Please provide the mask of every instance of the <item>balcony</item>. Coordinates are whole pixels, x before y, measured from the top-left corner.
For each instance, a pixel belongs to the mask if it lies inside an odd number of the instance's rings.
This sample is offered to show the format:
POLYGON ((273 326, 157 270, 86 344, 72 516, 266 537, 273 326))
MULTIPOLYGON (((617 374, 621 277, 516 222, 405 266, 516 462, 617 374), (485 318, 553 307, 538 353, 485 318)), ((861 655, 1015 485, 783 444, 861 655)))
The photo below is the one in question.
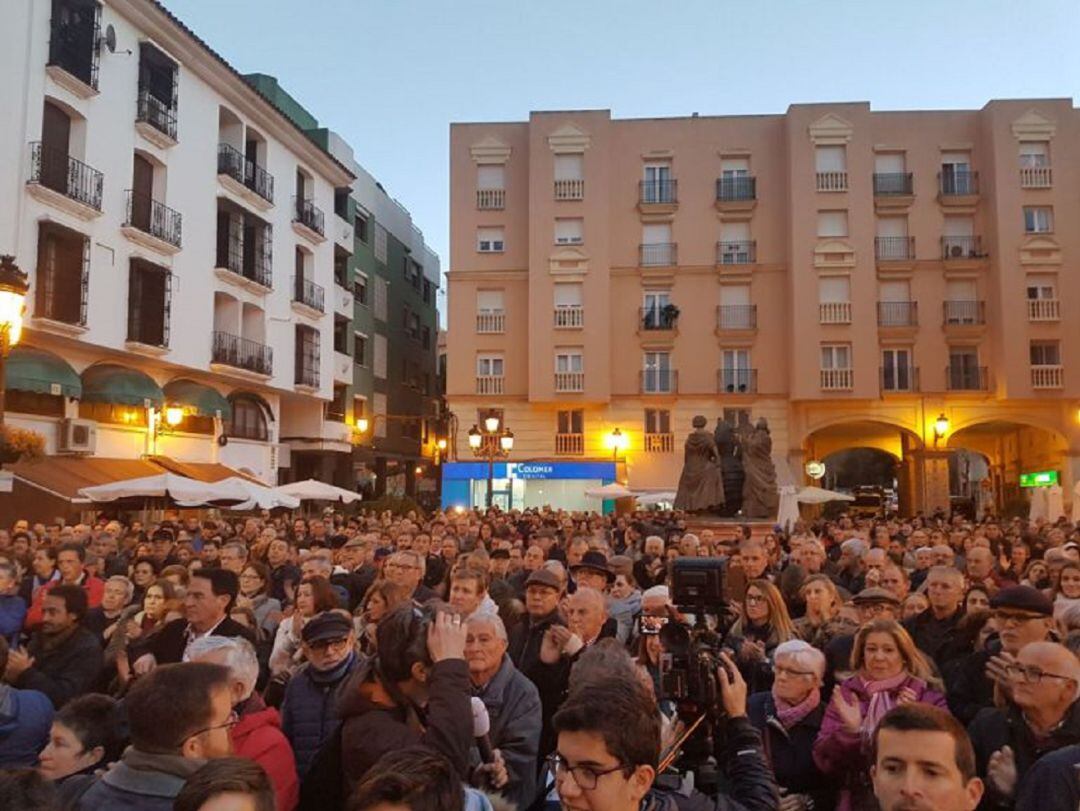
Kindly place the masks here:
POLYGON ((55 3, 51 21, 47 71, 53 79, 82 98, 89 98, 95 95, 98 88, 98 80, 100 53, 99 41, 101 36, 100 20, 101 10, 98 4, 55 3))
POLYGON ((140 133, 154 144, 162 148, 170 147, 177 143, 177 125, 178 113, 177 108, 159 99, 148 90, 143 88, 138 91, 137 101, 136 124, 140 133))
POLYGON ((947 300, 943 303, 943 326, 980 326, 985 324, 985 301, 979 300, 947 300))
POLYGON ((962 364, 960 365, 948 365, 945 370, 946 387, 947 391, 987 391, 989 378, 987 367, 979 367, 962 364))
POLYGON ((739 304, 735 305, 717 305, 717 331, 752 331, 757 329, 757 305, 751 304, 739 304))
POLYGON ((1020 184, 1022 189, 1046 189, 1052 187, 1052 170, 1050 166, 1020 167, 1020 184))
POLYGON ((668 179, 666 180, 648 180, 639 182, 639 206, 677 206, 677 180, 668 179))
POLYGON ((31 163, 28 184, 28 191, 38 199, 62 209, 84 220, 91 220, 101 214, 103 183, 103 174, 60 150, 51 148, 40 142, 33 142, 31 146, 31 163))
POLYGON ((942 172, 938 174, 938 201, 942 206, 951 207, 959 207, 971 209, 977 204, 979 195, 979 177, 977 172, 967 170, 942 172))
POLYGON ((716 179, 716 201, 721 202, 756 201, 756 177, 747 175, 737 175, 716 179))
POLYGON ((149 196, 128 189, 126 193, 126 216, 121 228, 128 238, 149 248, 165 254, 174 254, 181 248, 182 222, 181 214, 149 196))
POLYGON ((212 363, 221 364, 262 376, 268 377, 272 376, 272 348, 257 342, 221 331, 214 331, 212 337, 212 363))
POLYGON ((678 375, 677 370, 654 368, 642 370, 639 374, 639 389, 641 394, 672 394, 678 392, 678 375))
POLYGON ((478 312, 476 315, 476 332, 479 334, 500 334, 505 332, 505 312, 501 310, 492 311, 478 312))
POLYGON ((825 325, 837 325, 850 324, 852 319, 852 306, 850 301, 844 302, 823 302, 819 303, 819 323, 825 325))
POLYGON ((913 261, 915 257, 915 236, 880 236, 875 238, 874 244, 875 250, 875 258, 878 263, 913 261))
POLYGON ((816 190, 819 192, 844 192, 848 191, 848 173, 845 171, 832 171, 820 172, 816 172, 816 190))
POLYGON ((250 160, 240 151, 226 143, 220 143, 218 149, 218 173, 221 178, 231 179, 235 185, 224 182, 232 190, 263 210, 273 204, 274 194, 274 178, 267 171, 250 160))
POLYGON ((584 391, 585 385, 584 372, 578 371, 571 371, 567 372, 554 372, 554 391, 557 393, 579 393, 584 391))
POLYGON ((584 199, 584 179, 570 179, 558 180, 554 180, 554 199, 557 201, 579 201, 584 199))
POLYGON ((580 456, 584 454, 584 434, 578 433, 557 433, 555 436, 555 455, 580 456))
POLYGON ((313 242, 320 243, 325 240, 324 214, 312 201, 294 197, 294 207, 293 226, 296 231, 313 242))
POLYGON ((854 375, 853 369, 847 368, 830 368, 828 369, 820 369, 820 389, 823 391, 849 391, 853 389, 854 375))
POLYGON ((582 305, 563 305, 554 307, 554 327, 557 329, 579 329, 583 327, 583 317, 584 313, 582 305))
POLYGON ((1032 388, 1038 390, 1047 390, 1060 389, 1064 388, 1064 369, 1062 365, 1058 364, 1054 365, 1034 365, 1030 367, 1032 388))
POLYGON ((310 389, 318 389, 320 385, 320 375, 317 366, 302 365, 296 368, 295 373, 294 386, 303 387, 310 389))
POLYGON ((476 375, 476 394, 481 395, 502 395, 504 392, 504 382, 505 378, 501 375, 476 375))
POLYGON ((217 238, 217 252, 215 263, 216 274, 225 281, 242 284, 258 293, 262 293, 272 288, 272 241, 270 225, 263 225, 261 234, 258 228, 252 228, 246 222, 244 228, 225 228, 220 224, 217 238), (250 242, 245 244, 245 234, 249 235, 250 242), (253 285, 245 285, 242 280, 246 280, 253 285))
POLYGON ((913 173, 873 173, 873 192, 876 197, 908 197, 913 196, 913 173))
POLYGON ((945 236, 941 237, 942 259, 946 261, 959 261, 977 259, 984 257, 981 246, 981 236, 960 235, 956 236, 945 236))
POLYGON ((673 453, 675 449, 675 438, 673 433, 668 432, 666 433, 644 433, 644 451, 648 453, 673 453))
POLYGON ((1027 300, 1028 322, 1056 322, 1060 320, 1060 301, 1056 299, 1031 299, 1027 300))
POLYGON ((505 207, 505 189, 477 189, 476 196, 476 208, 480 210, 503 210, 505 207))
POLYGON ((658 307, 647 307, 639 308, 639 332, 659 332, 676 330, 679 316, 679 309, 673 305, 669 304, 658 307))
POLYGON ((910 367, 897 367, 891 368, 879 367, 879 378, 882 393, 911 393, 919 391, 919 368, 910 367))
POLYGON ((672 243, 639 244, 639 264, 643 267, 672 267, 677 265, 677 243, 672 243))
POLYGON ((324 311, 325 292, 323 287, 303 277, 295 276, 293 280, 293 303, 307 307, 321 315, 324 311))
POLYGON ((752 264, 756 262, 756 240, 744 240, 742 241, 720 241, 716 243, 717 259, 717 264, 723 266, 752 264))
POLYGON ((723 394, 744 394, 757 393, 757 370, 740 367, 734 368, 719 368, 717 375, 717 392, 723 394))
POLYGON ((877 303, 877 317, 879 327, 915 327, 918 323, 918 303, 913 301, 882 301, 877 303))

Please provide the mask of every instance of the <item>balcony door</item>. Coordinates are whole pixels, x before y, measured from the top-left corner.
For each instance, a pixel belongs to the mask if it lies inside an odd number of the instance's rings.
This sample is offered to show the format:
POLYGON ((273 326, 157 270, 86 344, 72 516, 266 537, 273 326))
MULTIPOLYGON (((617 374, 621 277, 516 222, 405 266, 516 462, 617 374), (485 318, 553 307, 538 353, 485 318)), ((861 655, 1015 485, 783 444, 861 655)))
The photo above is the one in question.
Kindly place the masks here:
POLYGON ((133 160, 133 174, 131 224, 147 233, 151 231, 153 191, 153 164, 143 156, 136 154, 133 160))
POLYGON ((970 348, 955 348, 950 350, 949 359, 949 388, 955 390, 975 390, 980 388, 979 384, 980 370, 977 350, 970 348))
POLYGON ((665 323, 668 319, 665 313, 665 308, 670 305, 670 291, 653 291, 644 293, 643 306, 643 326, 648 329, 659 329, 669 325, 665 323))
POLYGON ((70 146, 70 133, 71 123, 67 114, 57 106, 46 102, 43 106, 41 172, 41 183, 48 188, 66 195, 68 191, 68 158, 70 146))
POLYGON ((907 348, 890 348, 883 350, 882 359, 882 386, 884 391, 912 391, 912 376, 911 351, 907 348))
POLYGON ((970 160, 970 156, 965 153, 943 153, 942 158, 941 172, 942 184, 942 190, 945 194, 960 195, 971 194, 973 187, 970 160))
POLYGON ((666 352, 646 352, 644 356, 644 392, 670 392, 672 388, 672 372, 670 364, 670 354, 666 352))
POLYGON ((669 164, 653 164, 644 166, 644 192, 642 201, 646 203, 662 203, 671 201, 670 185, 671 175, 671 168, 669 164))
POLYGON ((723 391, 729 393, 743 393, 751 391, 751 377, 750 354, 748 349, 728 349, 722 351, 722 370, 721 381, 723 391))

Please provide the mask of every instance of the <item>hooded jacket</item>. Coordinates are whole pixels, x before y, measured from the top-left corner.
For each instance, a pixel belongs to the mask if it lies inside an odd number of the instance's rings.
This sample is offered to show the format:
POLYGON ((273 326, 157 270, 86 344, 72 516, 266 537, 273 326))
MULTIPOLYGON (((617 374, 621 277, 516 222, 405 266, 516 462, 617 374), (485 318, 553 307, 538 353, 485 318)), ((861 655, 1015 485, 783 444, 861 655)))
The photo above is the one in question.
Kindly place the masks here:
POLYGON ((0 682, 0 769, 34 766, 37 762, 38 754, 48 741, 54 713, 52 704, 46 695, 36 690, 20 690, 0 682))
POLYGON ((257 695, 249 700, 238 722, 231 730, 230 734, 235 755, 257 762, 266 772, 274 786, 277 811, 291 811, 296 807, 299 797, 299 780, 292 748, 281 730, 281 720, 277 709, 266 707, 257 695))

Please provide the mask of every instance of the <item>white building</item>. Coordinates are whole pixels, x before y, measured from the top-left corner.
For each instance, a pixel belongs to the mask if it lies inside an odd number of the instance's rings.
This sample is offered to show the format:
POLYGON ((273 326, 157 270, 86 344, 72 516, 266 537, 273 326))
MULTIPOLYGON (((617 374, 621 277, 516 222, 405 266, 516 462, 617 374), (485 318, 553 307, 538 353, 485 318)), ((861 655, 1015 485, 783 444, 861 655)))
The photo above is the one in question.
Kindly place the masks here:
POLYGON ((162 6, 151 0, 8 0, 0 29, 0 104, 0 187, 8 204, 0 208, 0 254, 12 254, 30 279, 26 333, 9 360, 7 421, 43 433, 51 457, 72 454, 127 460, 155 454, 183 462, 218 463, 250 472, 271 484, 288 461, 279 437, 328 451, 349 452, 348 426, 324 419, 333 391, 333 302, 325 299, 333 287, 335 244, 351 253, 352 240, 338 239, 323 222, 333 217, 335 188, 350 186, 353 173, 322 149, 162 6), (184 420, 173 428, 160 418, 167 404, 185 408, 184 420))

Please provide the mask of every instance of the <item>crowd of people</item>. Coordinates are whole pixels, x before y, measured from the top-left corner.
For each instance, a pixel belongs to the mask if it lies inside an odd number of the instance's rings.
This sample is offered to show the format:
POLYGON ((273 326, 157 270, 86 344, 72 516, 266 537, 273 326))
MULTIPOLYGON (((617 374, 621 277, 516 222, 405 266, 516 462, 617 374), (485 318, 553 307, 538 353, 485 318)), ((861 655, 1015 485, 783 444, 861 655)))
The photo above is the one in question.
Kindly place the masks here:
POLYGON ((838 517, 759 534, 735 524, 692 532, 683 514, 658 511, 616 515, 494 510, 415 515, 325 513, 308 519, 266 514, 256 518, 167 517, 151 524, 105 517, 79 525, 18 523, 0 534, 0 808, 304 811, 539 811, 704 811, 710 809, 949 811, 1004 808, 1076 811, 1080 796, 1080 530, 1070 524, 941 516, 838 517), (680 573, 700 558, 722 562, 723 603, 690 605, 681 595, 680 573), (709 654, 679 660, 674 629, 683 626, 709 654), (687 695, 686 672, 707 689, 687 695))

